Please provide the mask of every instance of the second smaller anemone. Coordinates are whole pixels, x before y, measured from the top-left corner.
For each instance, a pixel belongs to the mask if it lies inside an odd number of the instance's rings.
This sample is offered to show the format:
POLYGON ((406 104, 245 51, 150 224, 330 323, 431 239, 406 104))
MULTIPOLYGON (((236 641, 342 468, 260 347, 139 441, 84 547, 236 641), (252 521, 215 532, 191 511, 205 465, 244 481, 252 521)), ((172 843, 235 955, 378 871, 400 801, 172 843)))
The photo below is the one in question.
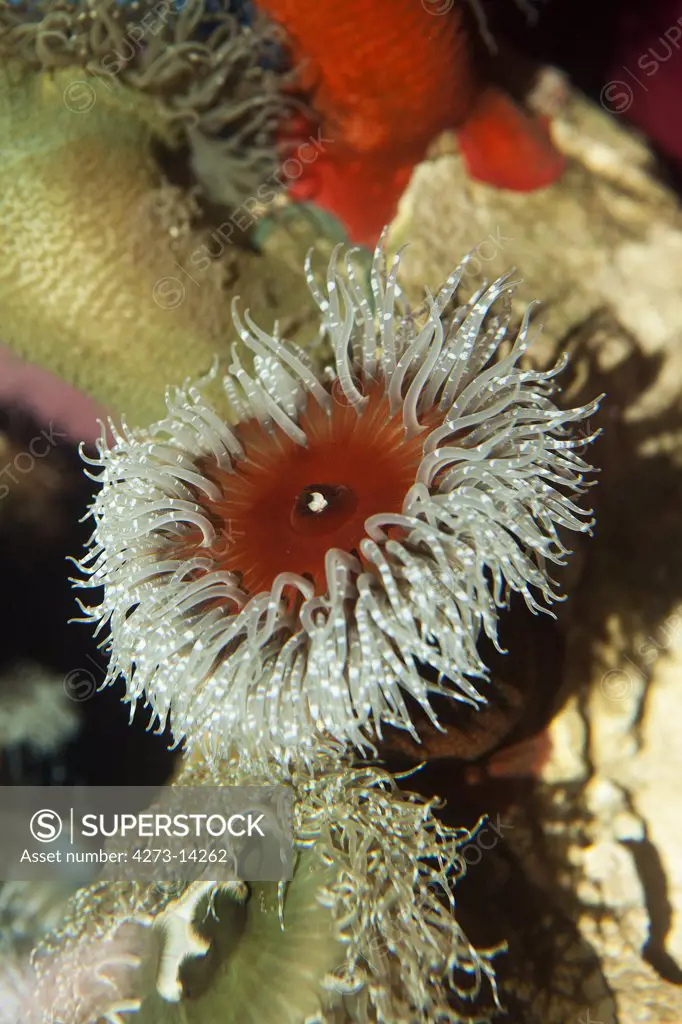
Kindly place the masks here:
MULTIPOLYGON (((25 1009, 53 1005, 59 1020, 74 1024, 333 1024, 466 1024, 490 1019, 485 1009, 500 1010, 495 960, 504 947, 474 948, 456 915, 457 886, 466 873, 466 846, 476 841, 477 831, 443 824, 436 813, 441 801, 403 791, 389 773, 375 765, 359 764, 337 744, 327 744, 307 766, 300 762, 289 771, 271 761, 255 771, 237 756, 224 763, 197 758, 184 766, 171 788, 285 787, 292 798, 293 872, 289 881, 213 882, 202 877, 193 881, 97 881, 74 894, 56 928, 39 943, 31 956, 35 969, 25 1009)), ((5 1022, 0 1004, 0 1024, 44 1024, 45 1018, 25 1013, 5 1022)), ((18 987, 7 982, 8 996, 18 987)), ((5 992, 0 970, 0 998, 5 992)))
POLYGON ((335 360, 321 375, 302 352, 233 311, 235 327, 254 360, 247 369, 234 348, 224 390, 240 421, 234 428, 221 420, 195 385, 168 394, 168 416, 146 431, 113 428, 113 445, 101 439, 96 460, 102 486, 92 507, 95 528, 82 585, 103 588, 102 604, 85 610, 101 627, 110 624, 108 683, 123 675, 130 703, 145 699, 163 727, 168 717, 175 737, 224 756, 237 749, 246 759, 310 757, 324 735, 367 750, 385 722, 415 734, 408 700, 417 701, 437 725, 430 694, 446 694, 475 706, 485 700, 474 683, 487 675, 476 645, 482 631, 496 642, 498 611, 517 590, 534 612, 558 596, 545 564, 562 563, 567 553, 559 530, 588 531, 592 520, 573 500, 585 489, 584 436, 571 436, 571 426, 592 414, 596 404, 562 411, 552 402, 559 365, 545 373, 518 365, 528 346, 530 309, 510 340, 512 283, 504 276, 455 309, 451 302, 466 268, 466 259, 420 311, 409 310, 398 285, 399 256, 388 270, 381 246, 375 252, 368 290, 358 281, 349 252, 343 274, 335 251, 322 288, 307 265, 307 279, 335 360))

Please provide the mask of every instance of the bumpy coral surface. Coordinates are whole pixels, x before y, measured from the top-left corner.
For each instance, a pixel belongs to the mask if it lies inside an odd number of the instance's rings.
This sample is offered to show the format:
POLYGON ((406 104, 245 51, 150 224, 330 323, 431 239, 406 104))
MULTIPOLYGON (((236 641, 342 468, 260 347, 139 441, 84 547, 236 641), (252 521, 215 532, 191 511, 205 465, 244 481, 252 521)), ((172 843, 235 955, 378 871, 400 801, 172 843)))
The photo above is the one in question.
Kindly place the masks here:
MULTIPOLYGON (((169 383, 205 370, 223 346, 231 296, 273 276, 268 261, 234 244, 241 233, 228 216, 278 167, 273 131, 285 107, 279 75, 261 66, 271 30, 259 22, 254 28, 239 24, 226 3, 213 5, 209 14, 202 0, 190 0, 179 9, 161 0, 141 0, 132 6, 107 0, 87 5, 49 1, 5 6, 0 11, 0 309, 2 340, 23 356, 51 370, 114 410, 125 410, 136 422, 150 422, 163 406, 152 385, 164 365, 169 383), (222 183, 222 195, 215 196, 215 181, 222 183)), ((278 264, 275 303, 287 289, 287 268, 278 264)))

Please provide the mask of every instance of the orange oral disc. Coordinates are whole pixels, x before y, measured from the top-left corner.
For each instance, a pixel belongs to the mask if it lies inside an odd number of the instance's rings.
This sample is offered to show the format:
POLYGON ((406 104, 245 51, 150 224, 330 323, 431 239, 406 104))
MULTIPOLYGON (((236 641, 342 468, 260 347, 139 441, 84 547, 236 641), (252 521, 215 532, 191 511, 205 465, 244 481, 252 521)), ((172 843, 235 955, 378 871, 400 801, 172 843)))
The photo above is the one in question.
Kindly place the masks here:
MULTIPOLYGON (((365 521, 375 513, 400 514, 406 494, 413 483, 421 460, 423 439, 418 436, 407 439, 400 413, 392 417, 384 391, 377 388, 368 393, 369 401, 361 412, 335 397, 330 414, 313 403, 299 421, 308 443, 300 446, 281 430, 268 431, 255 420, 242 425, 238 431, 246 456, 234 464, 233 471, 225 471, 203 459, 199 470, 221 488, 221 498, 209 501, 203 493, 195 497, 225 542, 217 545, 216 568, 240 574, 242 588, 251 594, 268 590, 279 573, 287 572, 311 578, 319 594, 325 592, 325 554, 332 547, 355 553, 365 534, 365 521)), ((201 555, 201 534, 192 530, 183 543, 184 555, 201 555)))

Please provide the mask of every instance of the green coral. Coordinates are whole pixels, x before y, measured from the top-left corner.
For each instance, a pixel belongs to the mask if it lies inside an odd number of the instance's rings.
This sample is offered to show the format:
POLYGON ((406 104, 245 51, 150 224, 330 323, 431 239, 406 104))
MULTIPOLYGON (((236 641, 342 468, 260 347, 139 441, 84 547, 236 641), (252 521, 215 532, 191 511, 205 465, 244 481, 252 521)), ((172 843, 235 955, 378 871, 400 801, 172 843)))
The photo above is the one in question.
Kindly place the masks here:
MULTIPOLYGON (((232 21, 207 17, 202 0, 189 0, 180 15, 168 17, 158 38, 150 36, 118 74, 106 73, 132 29, 113 0, 81 6, 50 0, 37 9, 11 8, 0 11, 0 268, 0 320, 3 340, 22 356, 54 372, 134 423, 146 423, 164 411, 157 375, 172 385, 209 368, 216 353, 226 356, 232 336, 230 305, 234 295, 279 317, 298 316, 306 304, 303 285, 281 260, 248 247, 230 222, 230 245, 211 242, 230 213, 226 206, 217 206, 208 180, 225 182, 223 202, 239 203, 277 163, 271 127, 284 108, 278 80, 257 66, 261 43, 258 32, 237 30, 232 21), (207 38, 200 42, 194 37, 204 24, 211 25, 207 38)), ((160 4, 139 0, 127 15, 133 27, 160 4)))

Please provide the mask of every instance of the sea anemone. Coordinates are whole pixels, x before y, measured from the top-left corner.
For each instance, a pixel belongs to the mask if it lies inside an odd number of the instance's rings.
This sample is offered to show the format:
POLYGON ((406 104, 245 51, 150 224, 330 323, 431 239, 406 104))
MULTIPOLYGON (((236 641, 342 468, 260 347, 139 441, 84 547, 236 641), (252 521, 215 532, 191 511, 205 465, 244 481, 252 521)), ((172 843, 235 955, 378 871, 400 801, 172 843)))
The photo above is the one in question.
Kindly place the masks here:
POLYGON ((5 958, 0 974, 0 1024, 18 1024, 21 1020, 26 1019, 26 1005, 29 995, 31 985, 35 983, 35 979, 28 965, 22 963, 16 958, 12 957, 11 959, 5 958))
POLYGON ((112 927, 108 935, 91 936, 87 942, 65 943, 59 948, 53 948, 46 957, 24 964, 11 959, 0 969, 0 1024, 88 1024, 95 1021, 106 1021, 110 1024, 124 1024, 132 1010, 139 1006, 141 993, 137 983, 144 975, 144 965, 153 959, 153 934, 147 926, 137 922, 126 921, 112 927))
MULTIPOLYGON (((475 838, 468 829, 443 826, 433 811, 437 801, 401 791, 388 771, 359 763, 330 743, 319 750, 309 767, 300 762, 289 775, 272 759, 255 772, 236 755, 228 762, 198 760, 185 765, 174 786, 247 786, 278 783, 293 789, 294 871, 289 882, 217 883, 203 880, 183 883, 98 882, 75 895, 59 928, 39 945, 32 959, 48 981, 62 964, 78 962, 88 948, 105 950, 120 934, 147 945, 147 953, 131 963, 131 971, 117 987, 112 984, 105 1020, 121 1022, 131 1019, 140 1024, 160 1024, 181 1019, 189 1024, 352 1024, 425 1024, 472 1020, 472 1007, 497 1002, 493 961, 498 950, 476 951, 465 936, 454 912, 456 884, 466 869, 463 847, 475 838)), ((80 975, 68 981, 77 990, 84 982, 80 975)), ((85 959, 87 969, 95 954, 85 959)))
POLYGON ((35 72, 81 67, 80 77, 64 80, 62 102, 76 117, 90 114, 96 102, 125 106, 125 87, 130 89, 126 105, 138 105, 141 115, 158 133, 157 142, 177 151, 188 146, 192 165, 199 170, 198 181, 214 200, 233 207, 253 195, 258 186, 278 168, 277 132, 292 103, 283 93, 284 75, 273 66, 272 54, 280 33, 273 24, 254 12, 249 26, 240 15, 240 4, 229 0, 136 0, 132 5, 115 0, 19 0, 0 12, 0 56, 35 72), (107 86, 101 93, 95 92, 98 82, 107 86))
POLYGON ((95 526, 82 586, 103 587, 102 604, 84 609, 88 618, 110 628, 108 683, 123 675, 131 704, 144 697, 163 726, 169 715, 174 736, 223 756, 236 749, 246 758, 309 756, 324 735, 367 750, 385 722, 414 733, 408 700, 413 699, 436 721, 429 695, 442 693, 475 706, 484 700, 473 681, 487 678, 477 645, 481 629, 495 642, 498 611, 516 590, 534 612, 558 596, 545 562, 562 564, 567 552, 558 530, 587 531, 592 520, 572 499, 585 489, 584 436, 571 437, 569 426, 592 414, 596 405, 561 411, 551 400, 561 363, 545 373, 518 365, 529 343, 529 309, 504 355, 500 350, 510 329, 512 284, 508 275, 483 288, 465 304, 447 312, 466 266, 466 259, 419 311, 407 309, 398 284, 399 256, 387 271, 381 244, 374 253, 369 294, 361 287, 348 252, 344 277, 335 250, 322 291, 307 262, 306 273, 335 362, 319 376, 303 352, 268 334, 233 308, 235 327, 254 360, 251 373, 235 350, 224 388, 240 422, 234 428, 221 420, 193 384, 167 394, 168 416, 147 431, 113 428, 113 444, 101 438, 95 462, 102 485, 92 508, 95 526))
POLYGON ((221 349, 232 296, 246 290, 259 305, 275 306, 279 316, 299 315, 306 288, 297 289, 297 276, 281 258, 234 243, 248 236, 256 220, 248 214, 261 185, 271 200, 283 187, 274 176, 282 158, 274 136, 279 119, 290 117, 291 101, 285 93, 286 76, 267 65, 274 29, 258 17, 251 26, 240 23, 229 0, 135 0, 135 4, 105 0, 44 0, 0 5, 0 311, 3 342, 32 363, 48 369, 114 411, 123 410, 132 422, 147 424, 164 414, 163 395, 153 387, 160 365, 168 366, 168 384, 205 372, 221 349))

